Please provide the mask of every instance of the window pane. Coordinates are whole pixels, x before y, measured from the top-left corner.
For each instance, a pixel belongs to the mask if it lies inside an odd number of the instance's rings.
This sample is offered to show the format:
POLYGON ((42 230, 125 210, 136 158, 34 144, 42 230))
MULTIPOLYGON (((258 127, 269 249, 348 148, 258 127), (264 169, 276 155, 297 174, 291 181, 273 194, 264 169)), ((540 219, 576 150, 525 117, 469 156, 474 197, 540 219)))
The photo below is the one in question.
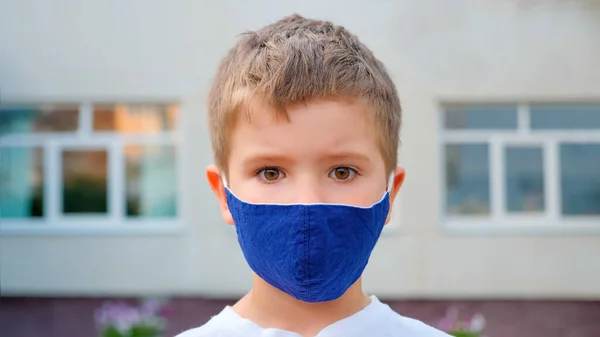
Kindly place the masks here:
POLYGON ((562 105, 535 105, 531 107, 531 129, 538 129, 600 129, 600 104, 593 105, 591 104, 574 104, 568 105, 564 104, 562 105))
POLYGON ((47 132, 72 132, 77 130, 78 126, 78 106, 74 105, 49 105, 40 107, 16 106, 8 106, 0 107, 0 136, 5 134, 24 133, 47 132))
POLYGON ((544 183, 543 160, 543 152, 541 147, 507 147, 505 152, 506 178, 506 203, 509 212, 539 212, 544 210, 544 183))
POLYGON ((489 214, 490 210, 490 176, 487 144, 447 144, 446 149, 446 199, 447 212, 450 214, 489 214))
POLYGON ((125 147, 126 165, 127 196, 126 201, 127 216, 162 217, 176 217, 177 189, 175 150, 174 146, 151 146, 131 145, 125 147))
POLYGON ((0 218, 19 218, 40 217, 44 215, 43 207, 44 200, 43 169, 43 149, 39 148, 18 147, 0 148, 0 218))
POLYGON ((107 152, 104 150, 94 150, 88 151, 72 150, 62 152, 63 178, 63 213, 106 213, 108 201, 107 176, 107 152))
POLYGON ((171 131, 175 130, 176 126, 175 122, 178 114, 178 108, 174 105, 164 105, 138 104, 126 105, 118 104, 116 105, 100 105, 94 107, 94 131, 104 131, 132 133, 139 132, 146 132, 150 133, 171 131))
POLYGON ((451 106, 446 110, 445 119, 445 127, 448 129, 517 129, 517 107, 514 105, 474 105, 472 106, 451 106))
POLYGON ((570 143, 560 145, 560 161, 562 212, 566 215, 600 215, 600 144, 584 144, 570 143))

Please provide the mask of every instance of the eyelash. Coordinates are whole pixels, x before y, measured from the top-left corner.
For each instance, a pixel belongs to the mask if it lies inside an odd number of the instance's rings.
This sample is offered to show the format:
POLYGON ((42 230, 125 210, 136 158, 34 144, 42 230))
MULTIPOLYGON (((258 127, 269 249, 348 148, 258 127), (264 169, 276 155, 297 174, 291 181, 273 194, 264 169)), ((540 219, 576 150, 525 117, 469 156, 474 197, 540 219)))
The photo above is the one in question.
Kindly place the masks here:
MULTIPOLYGON (((276 170, 280 172, 280 174, 286 175, 281 168, 272 166, 263 166, 254 172, 254 175, 261 183, 270 184, 276 183, 279 179, 272 181, 266 179, 262 179, 260 175, 266 170, 276 170)), ((343 183, 355 180, 357 177, 361 175, 358 169, 348 165, 339 165, 332 168, 328 171, 328 176, 336 170, 336 169, 343 168, 349 169, 353 174, 351 178, 345 180, 333 179, 339 182, 343 183)))
POLYGON ((332 173, 337 169, 342 168, 349 169, 353 175, 348 179, 342 180, 338 180, 340 179, 333 178, 336 182, 343 183, 347 183, 347 182, 355 180, 357 177, 361 175, 359 171, 359 170, 352 166, 348 165, 339 165, 330 169, 328 175, 332 173))
POLYGON ((254 175, 259 181, 260 182, 266 184, 271 184, 276 183, 279 179, 273 181, 265 180, 267 179, 262 179, 260 176, 262 172, 269 169, 272 170, 276 170, 278 171, 285 176, 286 175, 283 171, 283 170, 278 167, 268 166, 264 166, 259 169, 255 171, 254 175))

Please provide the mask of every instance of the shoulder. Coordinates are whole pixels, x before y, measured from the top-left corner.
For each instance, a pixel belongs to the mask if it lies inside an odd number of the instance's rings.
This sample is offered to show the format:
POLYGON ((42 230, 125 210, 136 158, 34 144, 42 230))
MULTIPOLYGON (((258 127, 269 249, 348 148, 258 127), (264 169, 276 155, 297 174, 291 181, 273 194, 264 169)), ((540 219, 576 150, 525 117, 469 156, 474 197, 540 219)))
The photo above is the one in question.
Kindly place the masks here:
POLYGON ((446 333, 441 331, 419 320, 400 315, 389 307, 388 305, 382 303, 380 309, 384 323, 379 326, 383 330, 381 336, 398 337, 402 336, 421 337, 451 337, 446 333))
POLYGON ((217 315, 213 317, 205 324, 199 327, 190 329, 179 334, 174 337, 239 337, 232 328, 235 318, 230 315, 226 307, 222 312, 217 315))
POLYGON ((402 331, 402 336, 423 337, 449 337, 450 335, 422 322, 422 321, 399 315, 400 314, 395 313, 396 317, 391 323, 391 331, 402 331))
POLYGON ((202 326, 195 328, 190 329, 179 334, 174 337, 234 337, 238 337, 230 332, 226 330, 223 326, 220 326, 213 324, 209 321, 209 322, 202 326))
POLYGON ((176 337, 198 337, 209 336, 210 333, 206 330, 204 326, 200 326, 202 327, 199 327, 187 330, 175 336, 176 337))

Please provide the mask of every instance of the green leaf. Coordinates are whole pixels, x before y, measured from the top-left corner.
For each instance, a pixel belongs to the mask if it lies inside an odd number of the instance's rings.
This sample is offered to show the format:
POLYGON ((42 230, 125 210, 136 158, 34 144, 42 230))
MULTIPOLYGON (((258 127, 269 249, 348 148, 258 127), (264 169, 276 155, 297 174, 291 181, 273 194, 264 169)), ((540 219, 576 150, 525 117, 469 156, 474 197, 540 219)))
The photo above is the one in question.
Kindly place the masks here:
POLYGON ((450 335, 456 337, 479 337, 479 334, 475 332, 463 331, 449 331, 451 332, 446 332, 450 335))
POLYGON ((119 332, 114 326, 109 326, 105 328, 104 328, 101 334, 101 337, 127 337, 119 332))
POLYGON ((150 326, 139 325, 132 327, 129 337, 158 337, 160 336, 160 332, 156 327, 150 326))

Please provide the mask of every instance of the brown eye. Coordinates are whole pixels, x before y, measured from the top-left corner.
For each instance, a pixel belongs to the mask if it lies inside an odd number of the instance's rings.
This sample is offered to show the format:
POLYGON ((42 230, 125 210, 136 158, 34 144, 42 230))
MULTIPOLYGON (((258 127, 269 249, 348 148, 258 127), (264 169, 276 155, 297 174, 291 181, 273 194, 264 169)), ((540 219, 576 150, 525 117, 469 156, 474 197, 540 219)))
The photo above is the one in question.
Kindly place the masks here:
POLYGON ((352 178, 356 173, 357 172, 353 169, 348 167, 337 167, 331 172, 330 176, 335 179, 338 180, 348 180, 352 178))
POLYGON ((269 181, 273 181, 277 180, 280 176, 280 171, 277 169, 271 168, 267 168, 269 169, 264 169, 261 173, 265 180, 269 181))

